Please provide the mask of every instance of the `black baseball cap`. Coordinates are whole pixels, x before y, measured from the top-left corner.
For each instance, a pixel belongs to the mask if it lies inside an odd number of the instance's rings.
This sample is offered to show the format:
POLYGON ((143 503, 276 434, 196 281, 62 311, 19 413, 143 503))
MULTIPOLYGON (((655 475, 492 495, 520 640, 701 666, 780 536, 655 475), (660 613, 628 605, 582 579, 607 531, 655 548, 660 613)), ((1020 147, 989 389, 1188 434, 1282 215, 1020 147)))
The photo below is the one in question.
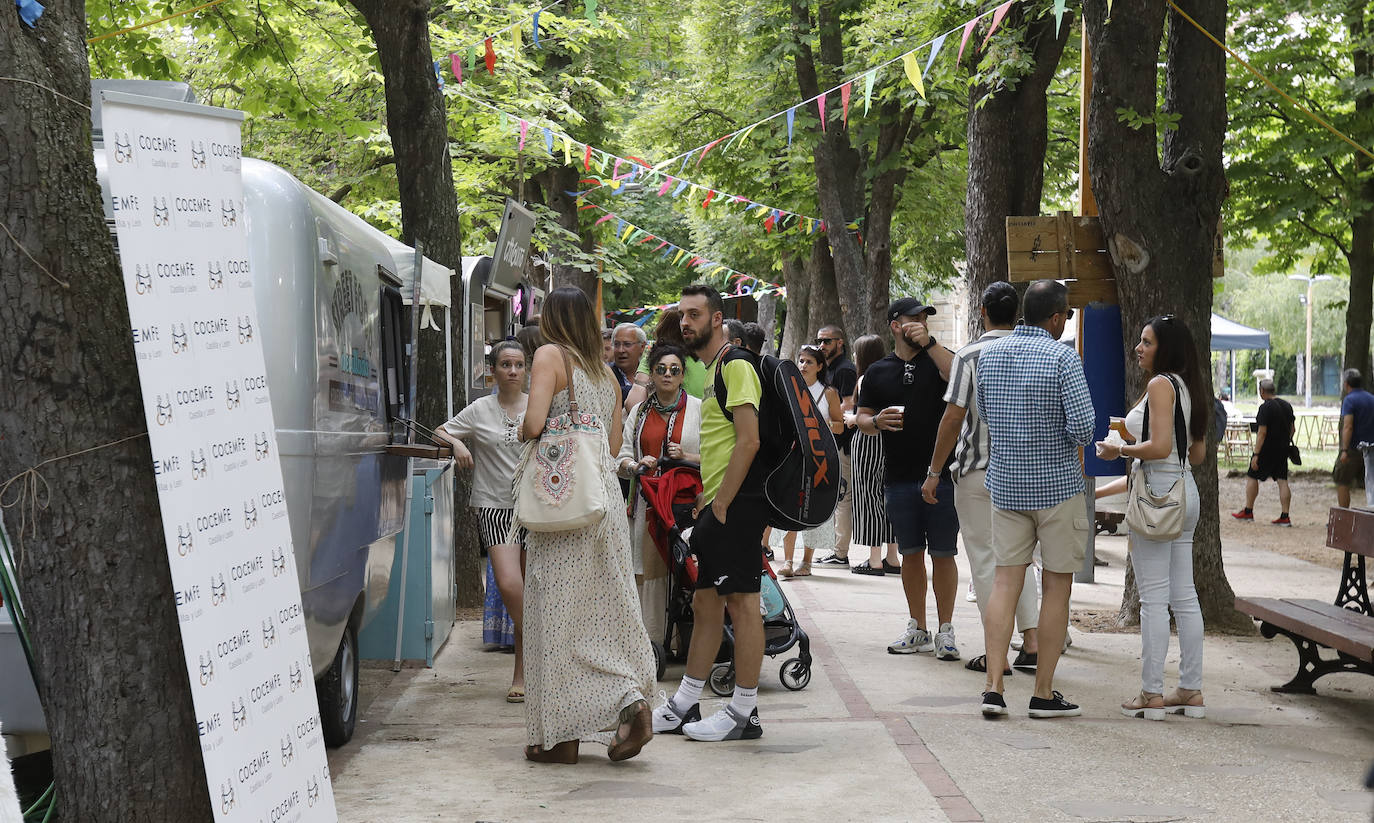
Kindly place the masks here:
POLYGON ((911 297, 903 297, 892 302, 889 306, 887 316, 890 322, 901 316, 915 316, 925 313, 936 314, 936 308, 925 304, 922 300, 911 297))

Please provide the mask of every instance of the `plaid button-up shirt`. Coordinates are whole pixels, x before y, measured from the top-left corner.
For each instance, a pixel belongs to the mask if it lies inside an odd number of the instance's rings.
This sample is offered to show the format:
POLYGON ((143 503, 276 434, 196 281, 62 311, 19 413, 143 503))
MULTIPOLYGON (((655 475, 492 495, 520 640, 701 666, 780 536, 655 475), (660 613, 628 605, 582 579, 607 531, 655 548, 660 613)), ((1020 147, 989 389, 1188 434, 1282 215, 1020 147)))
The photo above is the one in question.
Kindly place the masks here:
POLYGON ((1072 349, 1053 339, 1043 328, 1022 325, 1009 336, 982 349, 976 372, 978 413, 988 430, 990 457, 985 484, 996 508, 1027 511, 1049 508, 1085 491, 1077 448, 1090 443, 1094 429, 1094 411, 1080 360, 1072 349))

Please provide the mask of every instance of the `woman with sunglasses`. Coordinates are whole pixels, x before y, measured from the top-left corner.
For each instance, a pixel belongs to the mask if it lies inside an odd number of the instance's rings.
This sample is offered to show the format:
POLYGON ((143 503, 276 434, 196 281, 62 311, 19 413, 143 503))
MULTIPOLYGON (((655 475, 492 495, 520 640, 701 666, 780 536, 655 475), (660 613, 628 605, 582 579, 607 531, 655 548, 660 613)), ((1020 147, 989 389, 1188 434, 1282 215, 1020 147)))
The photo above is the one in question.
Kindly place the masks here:
MULTIPOLYGON (((1125 426, 1134 442, 1124 445, 1103 441, 1097 443, 1097 455, 1106 461, 1124 457, 1142 461, 1146 484, 1155 492, 1164 492, 1177 482, 1184 483, 1186 504, 1182 534, 1171 540, 1149 540, 1133 533, 1130 537, 1130 553, 1141 603, 1142 683, 1140 694, 1121 705, 1124 715, 1162 721, 1167 712, 1200 718, 1205 715, 1202 687, 1203 618, 1194 585, 1192 562, 1194 531, 1199 519, 1199 496, 1191 467, 1204 459, 1211 406, 1193 339, 1187 327, 1170 314, 1150 319, 1143 328, 1135 352, 1138 364, 1149 378, 1144 396, 1125 418, 1125 426), (1170 640, 1170 610, 1177 625, 1180 651, 1179 686, 1172 694, 1163 695, 1165 658, 1170 640), (1176 432, 1176 406, 1182 411, 1182 432, 1176 432), (1144 426, 1148 408, 1148 431, 1144 426)), ((1097 498, 1126 492, 1126 477, 1096 489, 1097 498)))
MULTIPOLYGON (((626 420, 618 461, 618 471, 622 477, 631 478, 639 468, 653 474, 664 459, 700 464, 701 400, 688 394, 683 387, 687 357, 683 349, 675 345, 660 343, 649 352, 648 361, 652 391, 645 400, 632 407, 626 420)), ((647 507, 635 486, 631 491, 630 504, 632 553, 644 624, 651 638, 663 637, 668 589, 667 568, 648 532, 647 507)))
MULTIPOLYGON (((802 345, 797 357, 797 363, 821 418, 827 420, 832 434, 841 433, 844 427, 840 397, 834 388, 828 387, 820 377, 825 361, 821 347, 814 345, 802 345)), ((798 532, 788 532, 780 538, 785 561, 777 574, 787 577, 811 575, 812 559, 817 547, 833 553, 836 540, 835 519, 833 514, 825 523, 800 533, 804 547, 803 562, 794 568, 793 559, 798 532)), ((770 541, 778 541, 778 530, 774 529, 770 536, 770 541)))

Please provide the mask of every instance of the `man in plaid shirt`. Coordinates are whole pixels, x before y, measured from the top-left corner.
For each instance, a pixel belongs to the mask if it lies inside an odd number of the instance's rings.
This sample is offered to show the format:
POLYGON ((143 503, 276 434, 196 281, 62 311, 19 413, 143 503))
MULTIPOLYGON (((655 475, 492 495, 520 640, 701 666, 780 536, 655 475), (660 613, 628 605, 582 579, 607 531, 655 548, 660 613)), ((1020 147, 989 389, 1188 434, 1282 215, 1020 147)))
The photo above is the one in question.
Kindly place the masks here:
POLYGON ((1008 713, 1002 691, 1015 609, 1037 541, 1042 549, 1043 587, 1039 625, 1039 660, 1029 714, 1033 719, 1080 715, 1082 710, 1053 689, 1053 678, 1067 628, 1073 574, 1082 567, 1090 526, 1079 452, 1093 436, 1094 412, 1080 360, 1073 350, 1057 341, 1072 315, 1065 286, 1053 280, 1040 280, 1029 286, 1023 302, 1023 325, 982 351, 976 375, 978 413, 988 429, 990 452, 986 482, 993 504, 993 546, 997 568, 992 596, 984 614, 987 681, 982 703, 984 717, 994 718, 1008 713))

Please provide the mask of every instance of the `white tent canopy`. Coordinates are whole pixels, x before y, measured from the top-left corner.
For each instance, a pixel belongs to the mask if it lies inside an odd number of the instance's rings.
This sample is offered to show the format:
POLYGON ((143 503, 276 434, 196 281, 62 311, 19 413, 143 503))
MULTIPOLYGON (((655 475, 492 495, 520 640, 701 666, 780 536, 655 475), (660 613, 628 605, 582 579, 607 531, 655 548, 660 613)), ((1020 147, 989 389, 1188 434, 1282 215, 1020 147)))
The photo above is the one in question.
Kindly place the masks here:
POLYGON ((1228 351, 1270 348, 1270 336, 1269 332, 1251 328, 1227 319, 1215 313, 1211 313, 1211 351, 1228 351))

